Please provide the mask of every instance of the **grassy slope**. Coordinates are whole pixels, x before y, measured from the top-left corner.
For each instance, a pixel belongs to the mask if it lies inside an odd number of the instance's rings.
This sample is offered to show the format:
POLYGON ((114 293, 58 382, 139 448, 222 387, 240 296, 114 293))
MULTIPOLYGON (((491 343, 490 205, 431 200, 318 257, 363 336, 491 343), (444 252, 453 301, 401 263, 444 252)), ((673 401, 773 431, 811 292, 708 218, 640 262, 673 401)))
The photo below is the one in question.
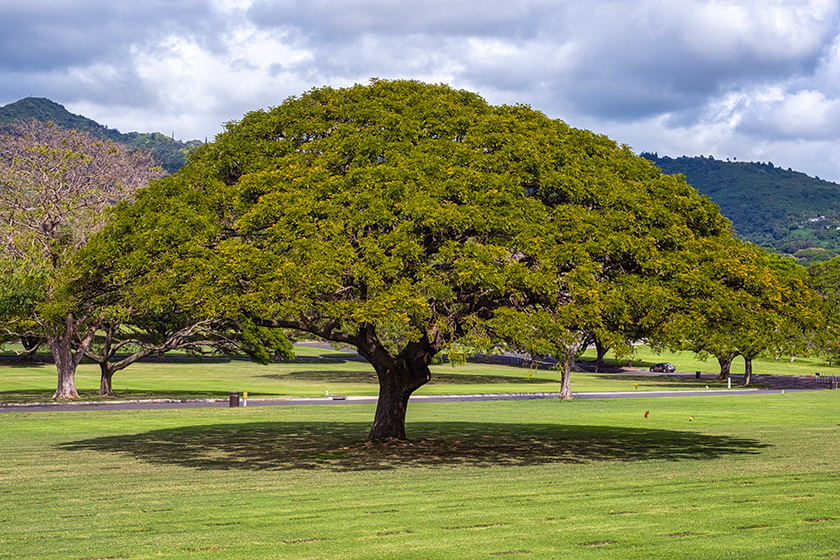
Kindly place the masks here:
MULTIPOLYGON (((114 388, 120 396, 126 398, 170 397, 175 398, 225 398, 229 391, 247 391, 251 397, 268 396, 323 396, 325 391, 349 395, 377 395, 377 384, 373 370, 367 363, 351 360, 302 361, 264 366, 240 360, 191 362, 177 361, 162 363, 152 361, 133 365, 114 376, 114 388)), ((526 368, 471 363, 461 366, 442 364, 433 367, 433 381, 419 390, 416 394, 551 392, 559 390, 559 373, 552 370, 530 371, 526 368)), ((27 402, 48 400, 55 388, 55 372, 52 364, 16 365, 0 363, 0 402, 27 402)), ((635 390, 634 383, 638 383, 638 390, 697 388, 697 383, 661 378, 637 378, 604 374, 578 372, 573 375, 573 390, 577 392, 635 390)), ((758 360, 754 366, 754 373, 809 375, 817 371, 831 375, 840 375, 840 368, 826 366, 818 359, 798 359, 792 364, 787 360, 758 360)), ((640 346, 632 364, 646 371, 651 364, 662 361, 673 361, 680 371, 716 373, 716 362, 700 362, 690 353, 656 355, 640 346)), ((92 398, 99 386, 99 371, 96 365, 84 364, 77 373, 77 387, 84 396, 92 398)), ((298 356, 347 357, 336 351, 298 346, 298 356)), ((733 373, 743 373, 743 362, 733 364, 733 373)), ((700 385, 712 384, 707 378, 700 385)))
POLYGON ((836 558, 840 553, 840 510, 835 499, 840 489, 839 391, 711 398, 415 404, 409 410, 409 436, 430 439, 387 451, 361 444, 373 413, 371 406, 300 407, 118 412, 17 412, 0 415, 0 558, 346 558, 735 558, 836 558))

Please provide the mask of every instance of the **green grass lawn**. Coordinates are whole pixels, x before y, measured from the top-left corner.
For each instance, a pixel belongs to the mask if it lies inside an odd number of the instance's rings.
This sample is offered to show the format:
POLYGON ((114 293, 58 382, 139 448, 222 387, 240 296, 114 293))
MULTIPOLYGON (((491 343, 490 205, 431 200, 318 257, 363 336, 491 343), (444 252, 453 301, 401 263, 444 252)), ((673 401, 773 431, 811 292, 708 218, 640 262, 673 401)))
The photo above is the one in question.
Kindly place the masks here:
MULTIPOLYGON (((247 391, 250 397, 323 396, 326 391, 348 395, 376 395, 378 387, 373 369, 365 362, 347 359, 348 354, 334 350, 297 346, 298 356, 329 358, 322 361, 303 360, 264 366, 241 360, 208 359, 199 361, 175 359, 166 362, 144 361, 117 373, 114 378, 114 387, 120 398, 225 398, 230 391, 247 391)), ((416 394, 550 392, 558 391, 560 376, 558 371, 476 363, 462 365, 440 364, 432 367, 433 381, 422 388, 416 394)), ((51 364, 14 364, 0 362, 0 402, 28 402, 49 400, 55 388, 55 370, 51 364)), ((572 385, 574 392, 677 389, 692 389, 712 383, 709 379, 701 381, 660 378, 619 376, 605 373, 575 372, 572 385)), ((755 373, 808 375, 816 371, 835 375, 840 374, 840 368, 830 368, 816 359, 798 359, 793 365, 787 360, 764 359, 755 362, 755 373)), ((716 362, 699 362, 689 353, 655 355, 644 347, 639 347, 632 366, 645 370, 655 362, 670 361, 678 365, 680 371, 716 372, 716 362)), ((99 370, 95 364, 82 364, 77 373, 77 387, 84 398, 95 399, 99 384, 99 370)), ((733 369, 733 373, 742 373, 743 367, 740 361, 733 369)), ((583 359, 592 359, 588 353, 583 359)))
POLYGON ((414 404, 409 407, 409 443, 388 447, 364 444, 374 408, 367 405, 229 408, 170 411, 93 412, 20 411, 0 414, 0 559, 305 558, 369 559, 618 558, 674 559, 765 558, 840 558, 840 391, 647 399, 414 404))
MULTIPOLYGON (((373 368, 365 362, 350 361, 296 362, 263 366, 246 361, 234 360, 226 361, 209 360, 200 362, 142 362, 114 375, 114 387, 120 398, 226 398, 230 391, 248 391, 249 397, 322 396, 327 392, 349 395, 377 395, 378 385, 373 368)), ((415 394, 550 392, 559 391, 560 373, 553 370, 537 370, 508 366, 471 363, 457 366, 446 364, 433 366, 433 380, 415 394)), ((27 402, 48 400, 55 389, 56 373, 52 364, 23 365, 0 364, 0 402, 27 402)), ((612 391, 635 390, 634 383, 639 383, 639 390, 669 388, 696 388, 696 384, 662 378, 626 378, 613 375, 580 372, 573 376, 574 391, 612 391)), ((99 371, 96 365, 84 364, 77 370, 77 388, 84 398, 97 398, 94 394, 99 389, 99 371)))

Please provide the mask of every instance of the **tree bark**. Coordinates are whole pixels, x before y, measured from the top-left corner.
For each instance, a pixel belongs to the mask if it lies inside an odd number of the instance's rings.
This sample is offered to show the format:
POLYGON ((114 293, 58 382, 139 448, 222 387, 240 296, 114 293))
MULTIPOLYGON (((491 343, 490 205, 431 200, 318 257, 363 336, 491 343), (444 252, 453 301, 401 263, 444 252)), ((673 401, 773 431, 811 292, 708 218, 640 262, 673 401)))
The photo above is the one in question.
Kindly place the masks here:
POLYGON ((571 390, 571 372, 581 344, 574 344, 565 348, 566 351, 565 356, 560 356, 563 360, 562 364, 561 381, 560 393, 559 398, 565 400, 572 400, 573 396, 571 390))
POLYGON ((747 358, 749 357, 744 356, 745 367, 745 371, 743 383, 743 386, 749 386, 751 382, 752 368, 752 358, 747 358))
POLYGON ((405 428, 407 407, 411 394, 418 388, 428 381, 430 374, 425 375, 420 372, 412 371, 407 368, 388 368, 384 370, 375 366, 379 380, 379 395, 373 424, 369 433, 369 440, 406 440, 406 432, 405 428))
POLYGON ((78 399, 79 397, 75 383, 75 373, 77 365, 73 353, 70 334, 66 332, 62 332, 48 335, 48 342, 54 361, 58 375, 57 388, 52 398, 55 399, 78 399))
POLYGON ((46 338, 51 351, 58 375, 57 389, 52 399, 79 399, 75 383, 75 372, 91 343, 94 335, 100 323, 95 320, 84 333, 79 330, 85 321, 85 317, 77 319, 73 314, 69 314, 61 326, 56 325, 54 329, 47 333, 46 338))
POLYGON ((609 347, 605 346, 597 339, 595 340, 596 354, 596 358, 595 362, 596 366, 601 366, 605 364, 604 358, 606 354, 609 350, 609 347))
POLYGON ((112 378, 115 371, 110 368, 108 363, 100 363, 100 388, 98 392, 99 395, 115 396, 112 386, 112 378))
POLYGON ((739 354, 735 353, 727 353, 727 354, 716 356, 720 366, 720 373, 718 379, 720 381, 724 381, 729 379, 732 361, 739 354))
POLYGON ((39 336, 21 336, 20 340, 25 352, 24 352, 22 360, 28 362, 34 362, 39 348, 43 342, 43 338, 39 336))
POLYGON ((396 439, 401 440, 406 439, 405 425, 408 401, 412 392, 409 381, 411 373, 392 370, 381 372, 377 369, 379 380, 379 395, 373 424, 369 433, 369 440, 387 440, 396 439))
POLYGON ((571 400, 573 399, 570 382, 571 373, 570 369, 564 367, 564 368, 561 374, 561 382, 560 393, 559 398, 565 400, 571 400))
POLYGON ((357 347, 360 354, 368 360, 375 369, 379 382, 379 395, 373 423, 368 438, 375 441, 400 440, 406 439, 405 423, 408 402, 412 393, 431 379, 431 374, 429 368, 434 350, 428 341, 409 343, 397 356, 393 356, 384 348, 371 329, 362 335, 361 344, 357 347))

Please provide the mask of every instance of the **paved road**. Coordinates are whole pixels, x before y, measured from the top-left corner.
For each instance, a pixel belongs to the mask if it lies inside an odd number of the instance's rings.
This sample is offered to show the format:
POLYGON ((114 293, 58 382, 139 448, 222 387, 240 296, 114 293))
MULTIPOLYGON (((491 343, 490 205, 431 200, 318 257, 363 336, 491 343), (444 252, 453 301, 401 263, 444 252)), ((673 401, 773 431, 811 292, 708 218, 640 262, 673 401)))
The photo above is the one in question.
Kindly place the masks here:
MULTIPOLYGON (((44 403, 0 405, 0 412, 111 410, 184 409, 193 408, 229 408, 229 400, 217 399, 179 401, 165 400, 143 401, 80 402, 44 403)), ((712 390, 648 391, 584 393, 573 393, 576 399, 648 398, 655 397, 722 396, 749 395, 807 391, 813 389, 782 389, 772 390, 746 389, 712 390)), ((370 404, 376 403, 377 396, 355 396, 343 397, 333 396, 312 398, 249 398, 246 406, 325 405, 370 404)), ((469 402, 546 399, 558 398, 559 393, 516 393, 512 394, 433 395, 418 395, 411 397, 411 402, 469 402)))

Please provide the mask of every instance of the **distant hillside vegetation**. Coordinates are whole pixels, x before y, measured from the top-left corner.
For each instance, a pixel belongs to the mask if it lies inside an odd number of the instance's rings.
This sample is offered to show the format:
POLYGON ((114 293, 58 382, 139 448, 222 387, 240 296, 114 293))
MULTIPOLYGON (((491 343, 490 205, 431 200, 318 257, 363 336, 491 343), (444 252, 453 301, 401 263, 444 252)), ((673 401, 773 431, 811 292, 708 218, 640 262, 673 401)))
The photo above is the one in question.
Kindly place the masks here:
POLYGON ((60 127, 83 131, 98 137, 105 138, 139 149, 147 149, 154 153, 161 167, 171 173, 183 166, 189 151, 202 143, 198 141, 180 142, 159 133, 140 133, 136 132, 124 133, 100 124, 86 117, 70 113, 63 106, 48 99, 28 97, 0 108, 0 122, 13 122, 31 119, 53 122, 60 127))
POLYGON ((735 162, 718 160, 711 157, 660 157, 654 153, 641 153, 666 174, 683 174, 688 183, 718 204, 723 214, 730 219, 740 238, 782 254, 794 255, 804 264, 826 260, 840 253, 840 185, 788 169, 778 168, 771 163, 735 162))

